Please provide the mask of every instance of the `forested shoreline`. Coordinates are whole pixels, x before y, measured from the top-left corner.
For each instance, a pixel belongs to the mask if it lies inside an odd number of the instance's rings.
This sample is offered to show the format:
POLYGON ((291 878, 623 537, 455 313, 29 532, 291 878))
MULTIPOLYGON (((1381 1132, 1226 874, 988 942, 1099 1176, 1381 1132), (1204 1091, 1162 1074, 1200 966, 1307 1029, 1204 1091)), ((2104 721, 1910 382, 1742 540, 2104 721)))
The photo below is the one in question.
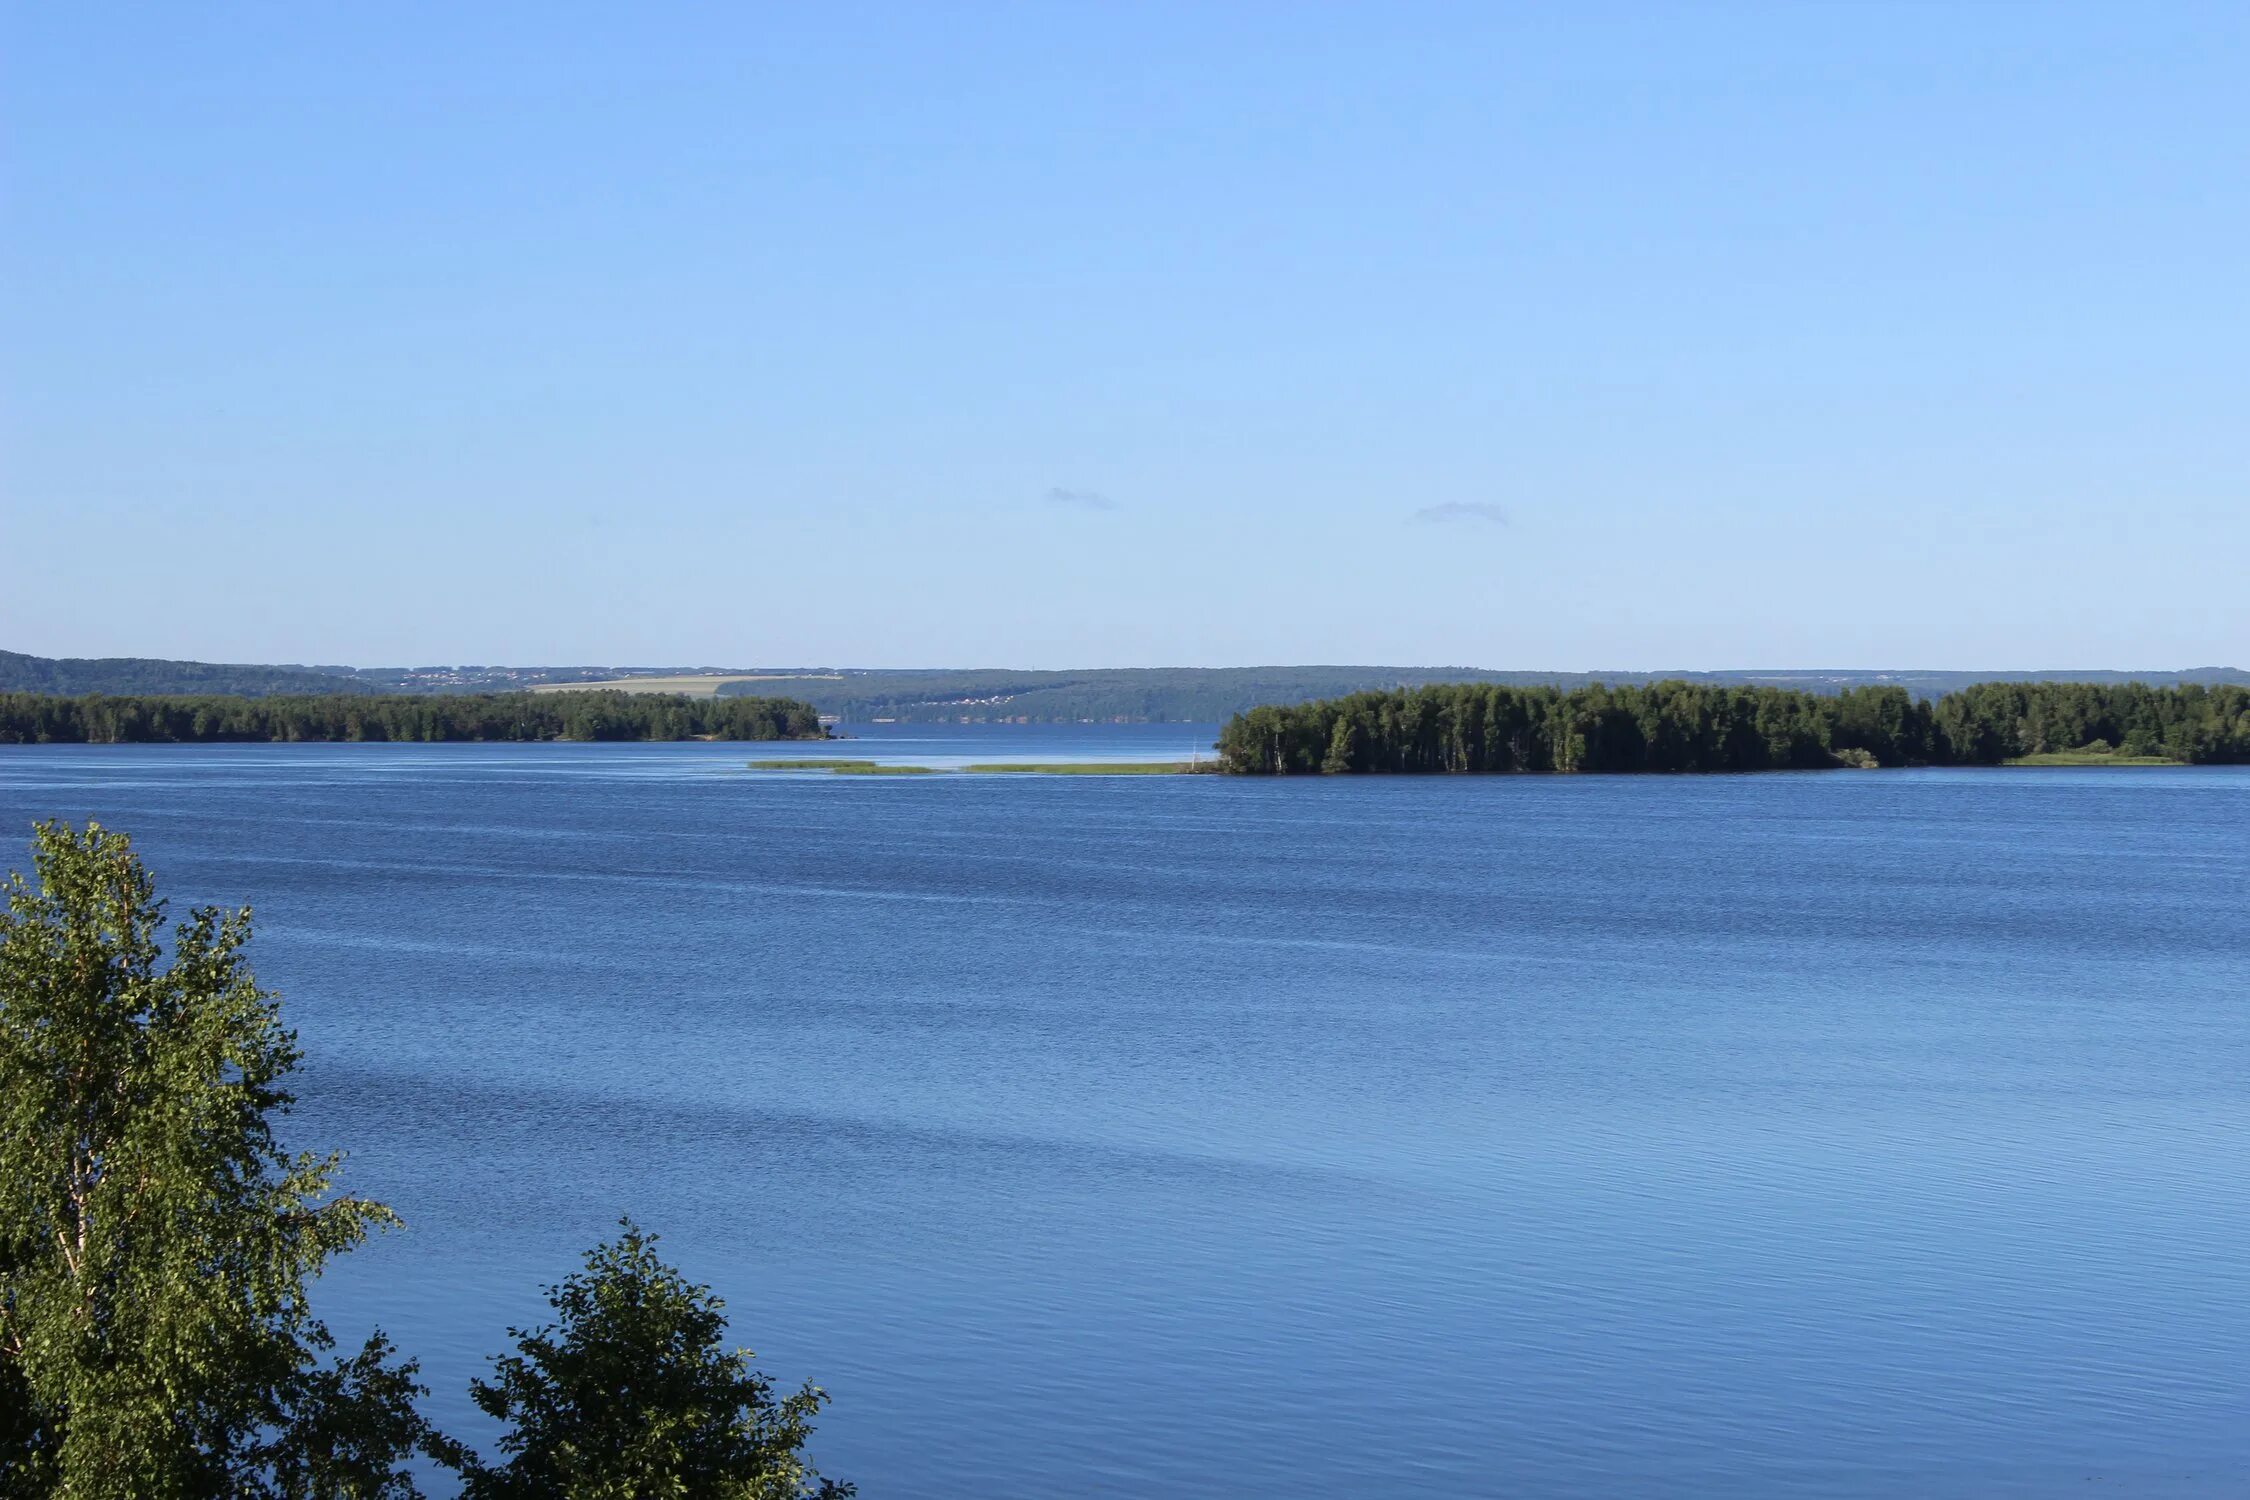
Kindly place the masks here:
MULTIPOLYGON (((1837 694, 1671 681, 1653 684, 1569 688, 1466 683, 1363 692, 1299 704, 1260 706, 1227 721, 1217 743, 1221 768, 1238 774, 1684 772, 1915 765, 1994 765, 2021 758, 2074 753, 2197 764, 2250 763, 2250 687, 1993 681, 1924 700, 1899 687, 1858 687, 1837 694)), ((746 696, 706 698, 594 691, 465 695, 87 696, 0 694, 0 744, 86 743, 776 740, 825 738, 816 709, 797 699, 746 696)))
POLYGON ((2202 764, 2250 762, 2250 689, 2230 685, 2162 687, 2054 682, 1979 684, 1926 701, 1895 687, 1861 687, 1830 695, 1790 690, 1667 682, 1644 686, 1555 688, 1468 684, 1361 693, 1291 706, 1261 706, 1226 722, 1217 745, 1223 769, 1238 774, 1680 772, 1826 768, 1838 766, 1994 765, 2021 758, 2068 752, 2202 764))
POLYGON ((1300 665, 1056 669, 966 668, 874 669, 807 665, 553 666, 435 665, 404 667, 269 665, 141 658, 50 658, 0 650, 0 692, 79 697, 500 695, 594 685, 620 691, 665 691, 635 686, 635 678, 707 677, 720 697, 786 694, 845 724, 868 722, 937 723, 1220 722, 1258 707, 1443 685, 1543 687, 1565 692, 1600 685, 1643 688, 1674 681, 1707 687, 1774 688, 1826 695, 1858 687, 1895 686, 1927 699, 1988 682, 2054 682, 2171 687, 2193 684, 2250 686, 2250 674, 2238 668, 2012 670, 1795 668, 1646 672, 1563 672, 1454 666, 1300 665))
POLYGON ((35 694, 0 694, 0 744, 375 741, 393 742, 712 739, 742 741, 824 738, 825 732, 813 707, 796 699, 761 697, 693 699, 671 694, 632 694, 604 691, 467 695, 384 695, 338 694, 268 696, 59 697, 35 694))

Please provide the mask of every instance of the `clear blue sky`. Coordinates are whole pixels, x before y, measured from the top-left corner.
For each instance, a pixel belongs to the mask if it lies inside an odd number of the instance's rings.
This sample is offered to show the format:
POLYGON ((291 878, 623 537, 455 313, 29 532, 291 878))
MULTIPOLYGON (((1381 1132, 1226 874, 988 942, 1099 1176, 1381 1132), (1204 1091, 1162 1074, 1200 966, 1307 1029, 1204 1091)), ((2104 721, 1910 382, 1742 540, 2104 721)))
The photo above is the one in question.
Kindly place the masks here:
POLYGON ((1989 667, 2250 665, 2250 5, 1219 4, 542 4, 5 6, 0 83, 0 648, 238 660, 1058 665, 1372 662, 1567 669, 1816 665, 1989 667))

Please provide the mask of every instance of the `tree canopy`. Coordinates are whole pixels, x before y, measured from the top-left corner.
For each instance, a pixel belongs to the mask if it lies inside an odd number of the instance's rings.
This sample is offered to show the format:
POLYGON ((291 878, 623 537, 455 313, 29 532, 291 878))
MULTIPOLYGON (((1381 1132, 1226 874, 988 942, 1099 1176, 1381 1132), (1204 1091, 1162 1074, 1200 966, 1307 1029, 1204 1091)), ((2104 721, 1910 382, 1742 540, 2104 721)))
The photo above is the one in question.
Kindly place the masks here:
POLYGON ((816 710, 796 699, 761 697, 693 699, 678 695, 591 691, 465 695, 348 695, 240 697, 57 697, 29 694, 0 694, 0 743, 417 741, 679 740, 702 737, 734 741, 817 739, 824 735, 816 710))
POLYGON ((2250 689, 2229 685, 2164 687, 2053 682, 1977 684, 1928 702, 1891 686, 1858 687, 1831 695, 1777 689, 1662 682, 1647 686, 1558 688, 1459 684, 1365 693, 1289 706, 1263 705, 1228 721, 1218 741, 1222 766, 1237 773, 1740 771, 1854 765, 1983 764, 2107 743, 2123 754, 2197 763, 2250 762, 2250 689))
POLYGON ((810 1385, 783 1396, 724 1340, 723 1303, 655 1257, 653 1238, 630 1224, 550 1294, 560 1322, 526 1333, 471 1395, 508 1428, 493 1464, 433 1430, 416 1407, 426 1388, 379 1331, 346 1359, 310 1307, 307 1287, 326 1261, 397 1220, 384 1206, 337 1192, 338 1156, 284 1152, 273 1127, 294 1101, 285 1083, 301 1053, 245 962, 251 913, 199 907, 162 939, 165 905, 124 834, 47 822, 34 828, 34 881, 11 874, 0 924, 0 1500, 410 1500, 417 1457, 461 1472, 472 1496, 589 1500, 668 1495, 787 1500, 850 1495, 850 1488, 819 1479, 802 1452, 825 1396, 810 1385))
POLYGON ((812 1385, 777 1398, 770 1381, 751 1367, 749 1351, 726 1348, 724 1304, 708 1287, 690 1283, 653 1253, 656 1239, 627 1220, 617 1238, 588 1252, 583 1269, 548 1291, 558 1321, 535 1330, 510 1330, 518 1352, 495 1359, 493 1378, 471 1386, 478 1407, 509 1426, 499 1442, 503 1463, 470 1465, 466 1493, 473 1500, 625 1500, 670 1495, 729 1500, 790 1500, 851 1495, 852 1487, 820 1479, 801 1454, 825 1395, 812 1385))
POLYGON ((292 1102, 283 1080, 299 1060, 295 1038, 242 962, 251 914, 201 907, 173 930, 168 962, 158 939, 165 908, 123 834, 44 823, 35 830, 36 887, 12 875, 0 927, 0 1494, 165 1497, 294 1495, 325 1491, 346 1472, 374 1470, 380 1484, 419 1440, 410 1367, 391 1368, 380 1336, 344 1367, 320 1368, 333 1340, 308 1307, 304 1286, 325 1261, 395 1220, 383 1206, 333 1192, 339 1157, 284 1153, 271 1124, 292 1102))

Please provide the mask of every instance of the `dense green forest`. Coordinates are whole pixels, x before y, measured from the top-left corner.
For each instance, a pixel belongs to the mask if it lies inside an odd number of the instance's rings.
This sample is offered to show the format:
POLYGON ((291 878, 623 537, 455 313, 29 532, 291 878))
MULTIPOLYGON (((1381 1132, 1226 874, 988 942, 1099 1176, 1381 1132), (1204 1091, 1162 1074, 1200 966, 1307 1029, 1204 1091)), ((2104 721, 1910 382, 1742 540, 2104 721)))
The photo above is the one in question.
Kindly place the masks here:
POLYGON ((1924 701, 1897 687, 1859 687, 1831 695, 1776 689, 1665 682, 1647 686, 1558 688, 1463 684, 1355 694, 1296 706, 1260 706, 1227 722, 1218 743, 1222 766, 1235 773, 1740 771, 1857 765, 1996 764, 2022 757, 2085 749, 2192 763, 2250 762, 2250 688, 2066 683, 1984 683, 1924 701))
POLYGON ((107 697, 67 697, 0 693, 0 743, 135 743, 140 742, 677 740, 701 737, 728 740, 818 739, 824 735, 815 709, 799 700, 763 697, 691 699, 675 695, 590 691, 534 694, 107 697))

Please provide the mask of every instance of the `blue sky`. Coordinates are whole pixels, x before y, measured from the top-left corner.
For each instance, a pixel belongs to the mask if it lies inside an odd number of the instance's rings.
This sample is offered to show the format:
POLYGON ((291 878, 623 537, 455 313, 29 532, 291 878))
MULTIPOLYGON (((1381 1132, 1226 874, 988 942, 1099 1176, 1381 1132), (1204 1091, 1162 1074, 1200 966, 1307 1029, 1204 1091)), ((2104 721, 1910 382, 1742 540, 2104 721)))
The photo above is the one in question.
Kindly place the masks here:
POLYGON ((1062 666, 1346 661, 1569 669, 1816 665, 1990 667, 2250 665, 2250 94, 2250 6, 2231 5, 1317 5, 29 6, 0 10, 0 648, 241 660, 1062 666))

